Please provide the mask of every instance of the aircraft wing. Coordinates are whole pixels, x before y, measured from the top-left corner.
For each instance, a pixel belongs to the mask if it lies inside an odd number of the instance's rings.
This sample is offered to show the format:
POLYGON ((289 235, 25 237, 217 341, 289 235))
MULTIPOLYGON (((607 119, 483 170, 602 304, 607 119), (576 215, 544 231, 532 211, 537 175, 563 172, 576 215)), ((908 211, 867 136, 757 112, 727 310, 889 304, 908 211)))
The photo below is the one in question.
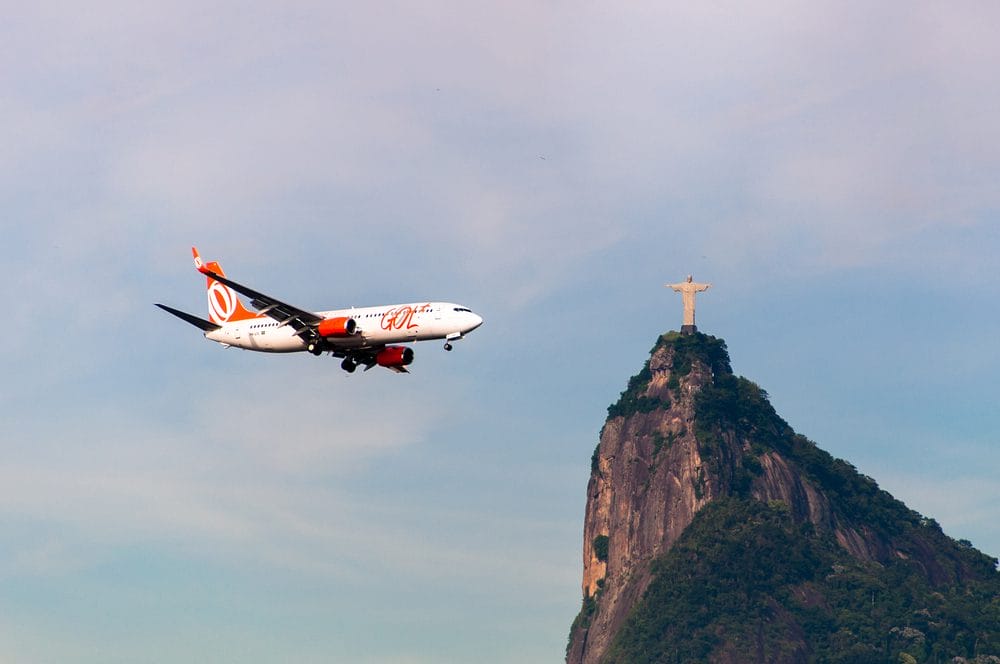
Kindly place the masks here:
POLYGON ((197 259, 196 266, 200 272, 229 287, 250 299, 252 305, 258 312, 266 315, 284 325, 290 326, 298 336, 305 338, 311 337, 315 329, 324 318, 313 313, 290 305, 270 296, 233 281, 208 269, 201 261, 197 259))

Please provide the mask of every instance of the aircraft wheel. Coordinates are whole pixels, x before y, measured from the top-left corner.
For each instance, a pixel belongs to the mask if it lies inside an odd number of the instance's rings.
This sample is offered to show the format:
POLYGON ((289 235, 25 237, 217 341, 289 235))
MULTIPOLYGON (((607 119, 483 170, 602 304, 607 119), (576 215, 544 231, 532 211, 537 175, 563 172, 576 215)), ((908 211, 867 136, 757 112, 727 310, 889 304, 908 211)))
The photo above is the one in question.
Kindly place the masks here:
POLYGON ((448 343, 447 342, 444 346, 444 349, 447 351, 451 351, 453 348, 452 344, 448 343))
POLYGON ((356 370, 357 366, 355 362, 354 362, 349 358, 343 361, 341 365, 342 369, 348 373, 352 373, 356 370))

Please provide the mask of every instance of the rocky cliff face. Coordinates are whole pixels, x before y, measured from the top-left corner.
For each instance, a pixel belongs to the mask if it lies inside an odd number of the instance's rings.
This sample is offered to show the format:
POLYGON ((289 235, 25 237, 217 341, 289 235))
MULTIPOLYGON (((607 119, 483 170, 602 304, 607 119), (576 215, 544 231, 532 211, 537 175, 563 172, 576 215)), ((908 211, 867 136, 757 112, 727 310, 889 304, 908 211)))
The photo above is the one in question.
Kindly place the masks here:
POLYGON ((567 660, 571 664, 597 664, 654 577, 650 562, 671 548, 703 507, 721 497, 735 496, 783 506, 797 523, 809 523, 817 531, 827 533, 854 558, 878 562, 896 557, 917 559, 931 580, 945 581, 970 573, 960 562, 936 550, 930 543, 940 532, 921 517, 908 510, 843 461, 837 461, 794 432, 772 410, 763 391, 745 379, 733 377, 724 342, 702 334, 686 335, 671 333, 660 337, 643 371, 632 379, 618 404, 613 405, 594 454, 587 492, 583 549, 583 608, 572 628, 567 660), (869 507, 877 514, 892 514, 872 523, 869 507))
POLYGON ((622 397, 624 402, 637 401, 634 411, 610 417, 602 431, 588 487, 584 529, 583 597, 599 600, 589 625, 574 632, 568 662, 596 663, 628 613, 649 583, 648 561, 672 545, 691 521, 694 514, 721 490, 714 478, 707 474, 695 437, 694 395, 712 379, 712 368, 701 362, 692 364, 681 382, 673 365, 678 353, 672 343, 657 346, 640 381, 629 388, 636 394, 622 397), (607 545, 595 552, 595 543, 605 536, 607 545))

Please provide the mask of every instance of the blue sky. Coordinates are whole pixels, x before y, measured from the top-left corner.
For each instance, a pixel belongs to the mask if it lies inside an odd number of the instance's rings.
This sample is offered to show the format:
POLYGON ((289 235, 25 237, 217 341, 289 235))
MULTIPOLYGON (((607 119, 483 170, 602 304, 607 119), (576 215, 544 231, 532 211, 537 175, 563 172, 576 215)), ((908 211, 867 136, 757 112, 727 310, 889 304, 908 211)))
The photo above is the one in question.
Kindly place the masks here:
POLYGON ((580 595, 582 521, 589 462, 605 413, 661 332, 680 326, 680 298, 662 287, 691 273, 715 287, 699 298, 698 327, 727 341, 735 370, 761 384, 790 424, 958 537, 1000 556, 998 364, 1000 93, 995 84, 999 11, 992 3, 757 3, 753 9, 668 3, 596 4, 313 3, 99 3, 8 7, 0 32, 0 189, 6 257, 0 266, 8 324, 3 327, 0 471, 0 659, 21 662, 550 662, 560 660, 580 595), (412 376, 376 371, 347 377, 332 359, 225 351, 151 305, 155 301, 201 313, 205 290, 189 259, 192 243, 236 278, 307 309, 443 298, 472 306, 487 322, 448 355, 434 343, 419 344, 412 376))

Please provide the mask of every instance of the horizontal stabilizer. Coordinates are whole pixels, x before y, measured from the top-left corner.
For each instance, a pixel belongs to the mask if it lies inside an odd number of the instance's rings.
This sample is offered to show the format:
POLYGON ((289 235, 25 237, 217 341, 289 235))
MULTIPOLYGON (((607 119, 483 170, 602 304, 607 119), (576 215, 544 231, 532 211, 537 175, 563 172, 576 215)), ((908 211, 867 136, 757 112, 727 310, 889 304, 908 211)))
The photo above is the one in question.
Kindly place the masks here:
POLYGON ((217 330, 221 328, 221 326, 193 315, 184 312, 159 303, 155 303, 156 306, 193 325, 201 329, 205 332, 209 332, 217 330))

